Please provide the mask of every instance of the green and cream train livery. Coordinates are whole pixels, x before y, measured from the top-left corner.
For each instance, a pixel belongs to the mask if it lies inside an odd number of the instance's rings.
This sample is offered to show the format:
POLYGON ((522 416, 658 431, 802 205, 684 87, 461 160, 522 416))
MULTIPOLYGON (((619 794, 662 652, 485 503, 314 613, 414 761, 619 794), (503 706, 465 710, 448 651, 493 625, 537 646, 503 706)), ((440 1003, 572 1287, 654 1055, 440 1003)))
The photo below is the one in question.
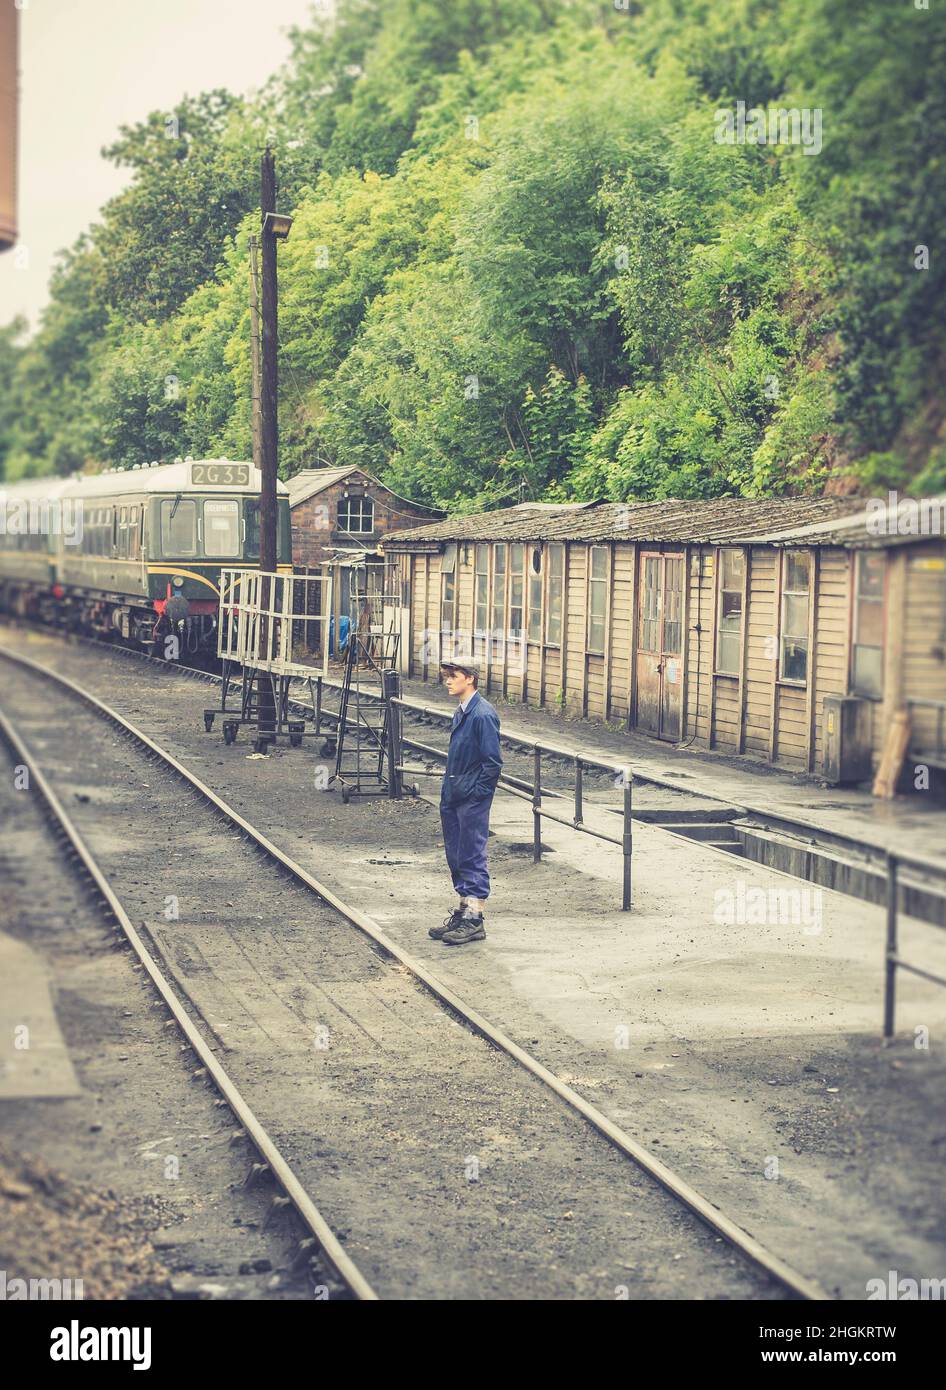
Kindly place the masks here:
MULTIPOLYGON (((62 479, 46 478, 0 486, 0 607, 7 611, 93 635, 116 635, 135 643, 146 644, 171 595, 186 599, 188 641, 192 650, 213 645, 218 606, 220 569, 258 566, 260 472, 252 464, 221 459, 189 459, 62 479)), ((277 567, 282 572, 291 573, 291 537, 288 489, 277 483, 277 567)))

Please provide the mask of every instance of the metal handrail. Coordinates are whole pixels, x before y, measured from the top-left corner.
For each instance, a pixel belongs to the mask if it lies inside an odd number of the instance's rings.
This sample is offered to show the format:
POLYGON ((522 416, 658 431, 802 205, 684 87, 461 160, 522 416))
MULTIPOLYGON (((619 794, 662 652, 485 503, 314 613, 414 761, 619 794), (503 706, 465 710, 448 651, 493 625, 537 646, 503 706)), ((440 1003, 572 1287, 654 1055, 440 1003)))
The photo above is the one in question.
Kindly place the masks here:
MULTIPOLYGON (((498 782, 508 793, 531 803, 533 816, 533 863, 539 863, 542 857, 541 822, 543 817, 569 828, 619 846, 622 851, 622 911, 631 911, 632 883, 632 776, 628 767, 577 754, 566 755, 560 750, 532 740, 525 740, 517 736, 514 742, 530 746, 534 760, 534 781, 531 787, 520 779, 500 774, 498 782), (583 775, 585 768, 593 768, 621 776, 623 792, 623 832, 619 838, 585 824, 583 808, 583 775), (543 805, 542 760, 543 752, 558 757, 569 756, 574 766, 574 815, 571 820, 550 810, 543 805)), ((402 716, 388 720, 391 742, 391 767, 398 775, 393 794, 399 796, 401 775, 439 775, 401 763, 399 753, 405 742, 425 753, 439 759, 446 759, 446 751, 404 740, 401 729, 402 716)), ((417 711, 416 703, 393 695, 388 702, 393 709, 417 711)))
MULTIPOLYGON (((508 737, 510 741, 531 749, 535 760, 535 781, 531 789, 519 779, 499 777, 508 793, 532 800, 534 820, 534 863, 541 859, 540 825, 542 816, 621 846, 624 859, 622 910, 631 910, 632 784, 636 782, 683 790, 671 780, 631 771, 628 765, 608 762, 551 744, 528 739, 518 734, 508 737), (624 831, 619 840, 582 824, 583 768, 593 768, 621 776, 624 793, 623 815, 624 831), (575 817, 570 821, 543 808, 541 777, 541 754, 571 761, 575 767, 575 817)), ((901 969, 946 987, 946 979, 900 958, 898 946, 898 925, 899 869, 906 867, 946 880, 946 865, 914 853, 889 849, 860 840, 843 832, 829 831, 832 840, 855 849, 883 855, 886 867, 886 922, 884 1013, 884 1039, 889 1040, 895 1032, 896 972, 901 969)), ((391 703, 401 709, 442 719, 446 718, 445 712, 399 696, 392 696, 391 703)), ((399 780, 402 771, 424 774, 426 770, 403 767, 399 756, 393 762, 399 780)), ((429 755, 444 759, 445 752, 423 745, 413 744, 429 755)), ((700 791, 701 796, 732 806, 734 802, 700 791)), ((398 754, 405 743, 398 728, 398 754)), ((401 718, 390 722, 400 727, 401 718)))

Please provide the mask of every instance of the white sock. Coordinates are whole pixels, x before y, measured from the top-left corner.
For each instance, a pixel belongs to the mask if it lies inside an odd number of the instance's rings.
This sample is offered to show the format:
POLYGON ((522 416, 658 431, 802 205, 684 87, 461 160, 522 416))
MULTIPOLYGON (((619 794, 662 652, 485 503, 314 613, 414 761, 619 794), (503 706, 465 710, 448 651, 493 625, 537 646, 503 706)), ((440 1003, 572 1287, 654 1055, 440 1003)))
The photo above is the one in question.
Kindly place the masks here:
POLYGON ((485 900, 480 900, 473 898, 466 898, 466 904, 472 912, 482 914, 485 904, 485 900))

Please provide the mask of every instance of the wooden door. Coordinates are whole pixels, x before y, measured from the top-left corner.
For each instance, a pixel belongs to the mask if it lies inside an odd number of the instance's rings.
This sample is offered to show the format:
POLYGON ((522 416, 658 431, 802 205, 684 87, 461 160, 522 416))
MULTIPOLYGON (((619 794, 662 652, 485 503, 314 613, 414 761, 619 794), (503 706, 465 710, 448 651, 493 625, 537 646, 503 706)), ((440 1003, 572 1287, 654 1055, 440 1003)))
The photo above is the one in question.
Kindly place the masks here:
POLYGON ((682 628, 684 563, 682 555, 643 552, 641 556, 640 577, 636 696, 636 727, 670 740, 679 740, 681 729, 683 677, 683 632, 682 628))

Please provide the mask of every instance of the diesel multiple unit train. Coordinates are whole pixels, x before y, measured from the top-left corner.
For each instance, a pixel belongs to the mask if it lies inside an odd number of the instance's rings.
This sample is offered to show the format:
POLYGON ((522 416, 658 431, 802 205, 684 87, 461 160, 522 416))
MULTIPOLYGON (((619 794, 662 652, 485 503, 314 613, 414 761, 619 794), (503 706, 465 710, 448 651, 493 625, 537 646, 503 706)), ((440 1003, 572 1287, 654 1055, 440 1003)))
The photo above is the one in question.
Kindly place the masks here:
MULTIPOLYGON (((221 459, 187 460, 63 479, 47 478, 0 487, 0 609, 88 634, 116 635, 135 643, 148 643, 169 599, 176 594, 187 603, 189 642, 195 648, 212 643, 218 609, 220 568, 249 568, 259 563, 259 470, 249 463, 221 459)), ((288 489, 277 483, 277 562, 279 571, 291 572, 291 534, 288 489)))

